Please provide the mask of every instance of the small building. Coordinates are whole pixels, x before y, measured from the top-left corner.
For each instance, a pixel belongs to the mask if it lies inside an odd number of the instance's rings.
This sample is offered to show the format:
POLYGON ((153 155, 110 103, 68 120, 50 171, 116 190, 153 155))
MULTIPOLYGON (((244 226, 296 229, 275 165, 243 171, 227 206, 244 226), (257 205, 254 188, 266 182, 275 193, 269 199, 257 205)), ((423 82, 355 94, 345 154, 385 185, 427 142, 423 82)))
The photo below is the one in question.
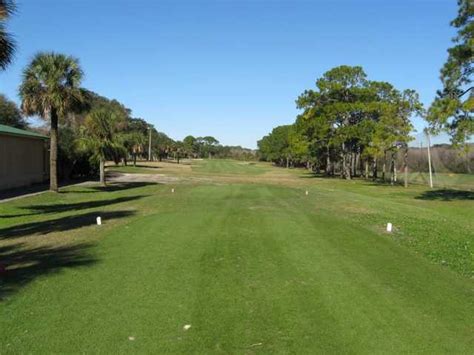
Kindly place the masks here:
POLYGON ((46 182, 49 178, 49 138, 40 134, 0 124, 0 190, 31 185, 32 184, 46 182))

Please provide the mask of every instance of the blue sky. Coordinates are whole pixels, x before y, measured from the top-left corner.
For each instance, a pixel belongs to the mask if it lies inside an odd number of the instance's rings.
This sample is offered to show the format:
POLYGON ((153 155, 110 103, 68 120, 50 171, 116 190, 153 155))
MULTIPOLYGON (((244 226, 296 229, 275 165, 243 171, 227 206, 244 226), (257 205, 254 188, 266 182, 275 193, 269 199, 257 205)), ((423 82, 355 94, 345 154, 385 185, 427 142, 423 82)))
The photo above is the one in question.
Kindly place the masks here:
MULTIPOLYGON (((83 86, 109 98, 115 98, 133 110, 134 116, 144 118, 176 140, 188 135, 213 135, 223 143, 254 148, 257 140, 278 125, 292 123, 297 113, 294 101, 303 90, 314 87, 315 80, 328 69, 343 64, 363 66, 371 79, 389 81, 400 89, 411 88, 418 91, 423 102, 429 104, 440 86, 439 71, 447 56, 446 52, 456 31, 448 24, 457 14, 456 0, 253 0, 189 1, 127 0, 20 0, 17 14, 7 25, 18 41, 19 48, 14 64, 0 74, 0 91, 16 101, 22 70, 35 53, 41 50, 52 50, 78 56, 86 75, 83 86)), ((415 119, 415 125, 419 131, 423 126, 421 119, 415 119)))

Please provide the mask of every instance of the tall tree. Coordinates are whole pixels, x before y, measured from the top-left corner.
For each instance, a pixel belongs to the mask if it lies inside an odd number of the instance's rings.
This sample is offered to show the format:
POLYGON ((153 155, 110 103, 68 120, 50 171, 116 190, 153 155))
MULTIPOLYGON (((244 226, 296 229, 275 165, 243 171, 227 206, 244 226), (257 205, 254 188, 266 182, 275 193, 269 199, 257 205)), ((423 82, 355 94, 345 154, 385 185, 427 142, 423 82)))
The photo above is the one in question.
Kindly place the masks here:
MULTIPOLYGON (((355 126, 359 124, 365 116, 367 109, 367 82, 366 75, 362 68, 357 66, 354 67, 343 65, 325 72, 316 82, 317 91, 307 90, 297 99, 297 107, 305 110, 304 115, 308 119, 316 119, 317 127, 327 134, 326 139, 316 136, 315 139, 327 145, 338 147, 341 163, 341 176, 351 180, 353 167, 358 146, 355 126)), ((321 132, 315 131, 318 136, 321 132)), ((326 156, 330 156, 328 151, 326 156)))
POLYGON ((0 94, 0 124, 2 124, 22 129, 28 128, 28 124, 22 115, 20 110, 17 106, 16 103, 10 100, 4 95, 0 94))
POLYGON ((16 47, 15 42, 10 34, 6 30, 5 23, 8 19, 15 11, 15 4, 13 0, 0 0, 0 69, 3 70, 11 63, 16 47))
POLYGON ((37 54, 23 72, 23 80, 20 86, 19 93, 22 100, 22 109, 26 115, 37 115, 50 122, 50 191, 58 191, 57 168, 58 126, 59 119, 65 119, 67 115, 82 99, 81 91, 79 88, 83 73, 76 58, 52 52, 37 54))
POLYGON ((93 111, 85 117, 83 135, 81 141, 82 146, 92 152, 91 160, 99 163, 100 179, 101 186, 106 186, 105 165, 106 160, 114 156, 115 150, 122 148, 117 142, 115 136, 118 118, 113 110, 102 108, 93 111))
POLYGON ((454 46, 448 49, 448 58, 441 70, 440 78, 443 85, 443 89, 438 91, 437 95, 428 112, 427 119, 433 131, 446 130, 451 136, 453 144, 458 145, 463 145, 471 138, 474 133, 474 89, 472 84, 474 69, 474 2, 471 0, 458 0, 458 15, 451 23, 457 30, 457 35, 453 40, 454 46))

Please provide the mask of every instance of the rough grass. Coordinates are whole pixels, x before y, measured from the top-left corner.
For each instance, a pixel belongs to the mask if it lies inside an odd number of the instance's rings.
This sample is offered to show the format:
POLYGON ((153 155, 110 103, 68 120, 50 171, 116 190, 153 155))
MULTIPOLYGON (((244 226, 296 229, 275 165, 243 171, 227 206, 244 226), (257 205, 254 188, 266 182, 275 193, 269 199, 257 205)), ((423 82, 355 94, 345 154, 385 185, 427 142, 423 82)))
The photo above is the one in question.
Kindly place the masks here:
POLYGON ((57 196, 49 193, 0 205, 0 255, 9 272, 1 280, 0 301, 0 353, 102 352, 111 353, 145 352, 196 353, 438 353, 443 352, 470 353, 474 347, 474 314, 468 311, 474 307, 472 229, 473 202, 469 191, 451 190, 430 191, 418 186, 409 189, 365 183, 315 178, 298 170, 275 169, 267 165, 247 166, 237 162, 203 161, 200 167, 183 169, 163 163, 157 173, 188 177, 208 177, 210 181, 184 179, 171 194, 170 185, 139 183, 114 185, 105 190, 97 187, 69 187, 57 196), (388 220, 395 225, 395 233, 386 235, 383 227, 388 220), (104 226, 94 224, 96 215, 103 216, 104 226))

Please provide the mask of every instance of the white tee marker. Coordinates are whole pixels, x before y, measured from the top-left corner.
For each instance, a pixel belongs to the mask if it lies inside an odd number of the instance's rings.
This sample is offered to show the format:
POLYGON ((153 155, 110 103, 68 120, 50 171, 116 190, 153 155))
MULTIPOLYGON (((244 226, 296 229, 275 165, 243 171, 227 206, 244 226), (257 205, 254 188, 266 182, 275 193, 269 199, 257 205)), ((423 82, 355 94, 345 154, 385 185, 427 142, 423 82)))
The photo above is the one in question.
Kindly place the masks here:
POLYGON ((310 195, 309 194, 308 190, 306 190, 305 193, 306 196, 310 195))
POLYGON ((101 218, 99 215, 96 219, 96 221, 97 225, 101 225, 102 223, 101 218))
POLYGON ((191 328, 191 325, 189 324, 185 325, 184 324, 183 330, 187 331, 188 330, 191 328))
POLYGON ((392 223, 387 223, 386 230, 387 232, 391 233, 392 231, 392 223))
POLYGON ((175 191, 175 189, 173 187, 171 190, 171 193, 174 193, 175 191))

